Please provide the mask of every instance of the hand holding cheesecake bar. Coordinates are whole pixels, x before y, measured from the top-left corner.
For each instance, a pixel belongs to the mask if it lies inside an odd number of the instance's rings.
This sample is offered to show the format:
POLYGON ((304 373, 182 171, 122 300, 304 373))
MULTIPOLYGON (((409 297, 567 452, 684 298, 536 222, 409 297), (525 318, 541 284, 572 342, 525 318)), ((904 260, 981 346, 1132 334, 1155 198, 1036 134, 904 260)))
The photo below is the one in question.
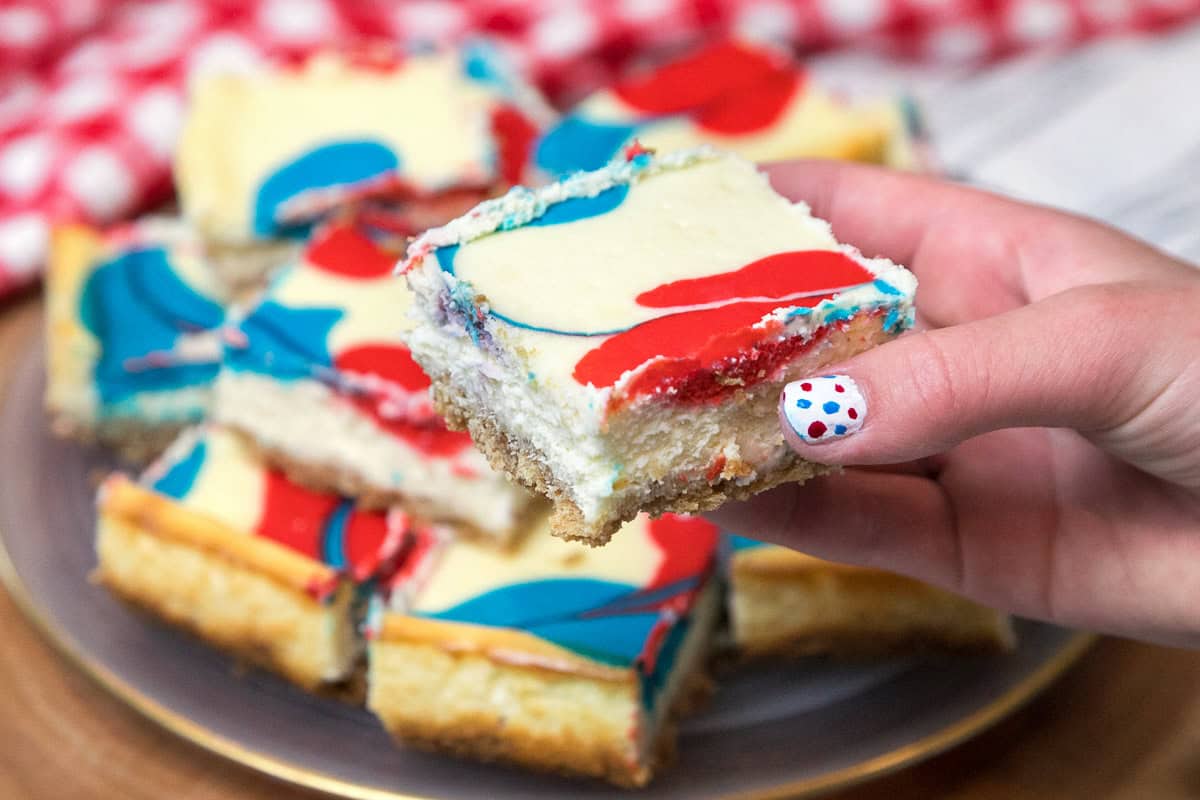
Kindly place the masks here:
POLYGON ((602 169, 572 175, 538 189, 517 188, 414 240, 402 265, 413 293, 413 326, 403 337, 431 380, 434 400, 451 425, 467 429, 495 467, 554 501, 553 532, 600 545, 637 513, 691 513, 822 472, 824 468, 794 456, 780 434, 774 410, 783 384, 894 337, 911 323, 915 279, 906 269, 885 259, 869 259, 835 239, 826 223, 776 193, 751 162, 706 146, 656 155, 633 144, 602 169))
POLYGON ((1094 222, 930 180, 850 165, 793 162, 768 169, 775 189, 806 201, 842 236, 870 255, 883 255, 910 265, 922 282, 919 312, 927 330, 834 365, 835 380, 802 377, 784 390, 781 412, 786 439, 803 459, 835 465, 892 465, 781 488, 718 512, 721 524, 830 559, 899 571, 1015 613, 1177 644, 1200 645, 1200 536, 1200 358, 1200 274, 1192 267, 1094 222), (843 436, 810 436, 835 383, 860 406, 857 424, 843 436))

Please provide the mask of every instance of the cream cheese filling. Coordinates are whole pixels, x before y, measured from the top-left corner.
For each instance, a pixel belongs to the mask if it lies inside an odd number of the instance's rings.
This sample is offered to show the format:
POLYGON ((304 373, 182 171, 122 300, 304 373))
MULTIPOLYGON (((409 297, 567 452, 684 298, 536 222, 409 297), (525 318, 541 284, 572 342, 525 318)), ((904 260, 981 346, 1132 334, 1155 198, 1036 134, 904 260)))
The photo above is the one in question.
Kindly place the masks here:
POLYGON ((470 446, 451 457, 431 457, 381 429, 355 408, 340 400, 328 387, 316 381, 300 380, 286 384, 261 375, 226 372, 217 380, 215 418, 247 433, 262 445, 305 464, 350 473, 375 491, 398 493, 430 508, 439 518, 461 520, 483 532, 503 535, 512 529, 531 497, 492 470, 483 455, 470 446))

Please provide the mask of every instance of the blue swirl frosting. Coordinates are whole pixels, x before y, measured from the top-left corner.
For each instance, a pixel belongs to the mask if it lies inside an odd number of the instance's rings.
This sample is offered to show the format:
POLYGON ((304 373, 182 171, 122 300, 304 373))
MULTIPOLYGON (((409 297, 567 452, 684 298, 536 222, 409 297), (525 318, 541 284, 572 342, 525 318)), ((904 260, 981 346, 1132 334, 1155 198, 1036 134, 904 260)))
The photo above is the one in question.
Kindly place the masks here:
POLYGON ((628 123, 599 123, 587 119, 578 112, 567 116, 539 140, 535 148, 534 159, 536 165, 553 176, 563 176, 580 170, 587 171, 601 168, 610 162, 624 144, 634 137, 640 125, 628 123))
POLYGON ((196 442, 192 449, 182 458, 173 463, 168 470, 153 483, 151 489, 175 500, 181 500, 190 492, 207 457, 207 449, 205 441, 201 440, 196 442))
POLYGON ((756 549, 768 546, 767 543, 737 535, 727 534, 726 538, 728 542, 731 551, 736 552, 747 550, 756 549))
POLYGON ((281 380, 291 380, 315 377, 324 370, 333 368, 333 359, 327 344, 330 332, 346 313, 339 308, 293 308, 268 298, 253 309, 239 324, 237 330, 242 335, 226 345, 224 363, 229 369, 266 374, 281 380))
POLYGON ((311 149, 284 164, 264 179, 254 197, 252 227, 254 234, 264 237, 286 237, 301 238, 309 233, 310 224, 283 225, 278 218, 280 206, 308 191, 352 185, 400 171, 401 163, 399 156, 383 143, 369 140, 333 141, 311 149))
POLYGON ((100 354, 94 369, 94 380, 102 403, 115 403, 132 398, 141 393, 207 385, 216 377, 218 362, 173 361, 168 357, 152 363, 144 358, 151 353, 171 354, 182 336, 216 329, 224 322, 224 310, 221 304, 197 291, 182 279, 172 266, 168 251, 163 246, 146 246, 127 250, 97 267, 85 282, 80 299, 80 318, 83 325, 100 342, 100 354))
MULTIPOLYGON (((549 206, 544 213, 523 225, 531 227, 546 227, 564 224, 601 216, 618 208, 628 198, 629 184, 616 184, 594 195, 569 198, 549 206)), ((493 307, 489 309, 489 315, 511 326, 528 330, 568 336, 593 337, 609 336, 622 332, 628 328, 589 331, 585 330, 567 330, 538 326, 523 322, 493 307)), ((437 248, 434 253, 441 271, 451 275, 455 274, 455 262, 461 245, 455 244, 437 248)), ((474 303, 467 298, 453 297, 453 301, 463 315, 465 324, 472 333, 473 340, 478 340, 478 321, 472 313, 474 303)))
POLYGON ((439 612, 417 612, 419 616, 438 620, 521 630, 597 662, 614 667, 636 669, 640 677, 643 704, 650 709, 673 668, 678 651, 688 629, 686 616, 669 621, 670 626, 653 658, 653 669, 646 669, 643 660, 649 642, 656 628, 667 620, 660 605, 700 585, 703 576, 693 577, 650 590, 612 581, 586 578, 554 578, 513 584, 492 590, 439 612))

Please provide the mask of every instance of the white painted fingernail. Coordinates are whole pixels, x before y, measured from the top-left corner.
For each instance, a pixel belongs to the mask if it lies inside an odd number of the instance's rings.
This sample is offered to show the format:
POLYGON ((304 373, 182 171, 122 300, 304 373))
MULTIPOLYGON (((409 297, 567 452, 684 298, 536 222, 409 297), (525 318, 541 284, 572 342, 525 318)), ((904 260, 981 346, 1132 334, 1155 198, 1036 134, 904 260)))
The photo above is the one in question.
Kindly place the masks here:
POLYGON ((784 387, 782 400, 785 419, 803 442, 815 444, 849 436, 861 429, 867 414, 865 401, 855 382, 846 375, 829 375, 792 382, 784 387))

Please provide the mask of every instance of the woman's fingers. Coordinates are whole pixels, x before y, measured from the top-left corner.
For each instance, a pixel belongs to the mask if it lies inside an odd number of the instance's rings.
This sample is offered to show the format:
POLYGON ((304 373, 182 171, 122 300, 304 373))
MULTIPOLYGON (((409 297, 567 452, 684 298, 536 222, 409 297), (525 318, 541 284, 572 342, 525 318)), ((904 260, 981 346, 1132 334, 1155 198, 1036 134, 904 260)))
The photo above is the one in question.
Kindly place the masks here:
POLYGON ((781 395, 780 415, 785 438, 798 454, 817 463, 844 465, 901 463, 941 453, 983 432, 1015 427, 1062 427, 1077 429, 1102 441, 1118 456, 1152 473, 1179 483, 1200 479, 1199 434, 1189 434, 1195 418, 1183 389, 1200 387, 1199 327, 1193 345, 1164 346, 1159 319, 1188 314, 1188 292, 1175 285, 1112 284, 1075 289, 1010 312, 963 325, 905 336, 830 368, 830 373, 790 382, 781 395), (1175 441, 1161 441, 1160 431, 1178 429, 1175 441))
POLYGON ((1197 645, 1195 598, 1200 587, 1200 540, 1194 534, 1198 502, 1181 491, 1114 461, 1071 431, 1010 430, 979 437, 953 451, 937 479, 854 468, 800 485, 785 485, 741 503, 730 503, 705 515, 727 530, 838 562, 878 568, 919 579, 999 609, 1061 623, 1190 646, 1197 645))
POLYGON ((1107 226, 1080 217, 1022 203, 968 187, 923 176, 864 165, 829 161, 788 161, 763 166, 777 192, 809 204, 816 215, 831 222, 835 235, 871 256, 885 256, 912 269, 921 281, 918 297, 919 312, 936 328, 994 315, 1076 286, 1122 280, 1176 279, 1194 274, 1194 270, 1150 247, 1107 226))
POLYGON ((988 194, 914 173, 900 172, 866 165, 824 160, 799 160, 764 164, 763 168, 775 189, 789 198, 807 203, 815 215, 830 222, 837 237, 853 244, 869 256, 884 256, 905 264, 914 263, 922 248, 929 245, 927 234, 950 216, 957 218, 974 214, 993 214, 1007 202, 988 194))
POLYGON ((934 481, 915 475, 849 469, 842 474, 815 479, 804 484, 783 486, 742 503, 731 503, 705 515, 726 530, 763 541, 768 541, 830 560, 879 568, 920 578, 951 589, 961 590, 960 560, 953 511, 941 487, 934 481))

